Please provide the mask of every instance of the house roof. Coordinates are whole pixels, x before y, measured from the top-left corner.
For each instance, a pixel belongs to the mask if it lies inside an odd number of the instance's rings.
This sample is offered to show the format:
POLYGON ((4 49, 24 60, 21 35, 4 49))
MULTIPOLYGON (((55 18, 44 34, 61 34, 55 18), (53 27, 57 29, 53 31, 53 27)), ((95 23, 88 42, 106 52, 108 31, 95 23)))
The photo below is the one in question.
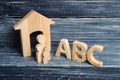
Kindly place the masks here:
POLYGON ((42 17, 46 20, 50 22, 49 24, 54 24, 55 22, 50 19, 46 17, 34 10, 31 10, 28 14, 21 19, 18 23, 14 25, 14 29, 16 30, 20 29, 20 26, 19 25, 28 18, 33 15, 37 15, 42 17))

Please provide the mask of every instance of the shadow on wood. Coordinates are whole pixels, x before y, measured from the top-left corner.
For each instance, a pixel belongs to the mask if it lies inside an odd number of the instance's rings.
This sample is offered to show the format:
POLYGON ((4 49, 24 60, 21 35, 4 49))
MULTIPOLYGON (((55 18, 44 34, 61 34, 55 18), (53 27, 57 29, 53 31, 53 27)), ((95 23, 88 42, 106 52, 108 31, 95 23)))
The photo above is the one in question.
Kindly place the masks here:
POLYGON ((33 33, 30 35, 31 48, 32 56, 36 57, 35 56, 36 51, 35 47, 37 43, 38 43, 36 39, 37 35, 42 34, 44 33, 40 31, 38 31, 33 33))

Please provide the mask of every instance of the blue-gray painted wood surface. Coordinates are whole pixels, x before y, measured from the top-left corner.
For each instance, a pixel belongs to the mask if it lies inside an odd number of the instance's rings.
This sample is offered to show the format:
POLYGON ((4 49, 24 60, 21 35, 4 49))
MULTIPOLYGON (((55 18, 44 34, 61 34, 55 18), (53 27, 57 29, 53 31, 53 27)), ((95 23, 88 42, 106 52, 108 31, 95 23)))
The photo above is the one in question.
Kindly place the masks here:
POLYGON ((88 80, 120 80, 120 27, 120 0, 23 0, 25 1, 17 0, 0 0, 0 80, 88 80), (45 16, 49 17, 56 22, 56 24, 51 26, 51 31, 52 47, 51 56, 52 58, 49 64, 44 65, 35 61, 35 48, 34 48, 37 42, 36 43, 35 36, 40 33, 35 33, 31 35, 31 42, 33 55, 30 57, 26 58, 22 57, 21 52, 19 33, 19 32, 14 30, 13 28, 14 24, 18 21, 27 13, 32 9, 36 10, 45 16), (105 50, 101 53, 96 53, 94 54, 96 58, 104 62, 103 66, 102 68, 98 68, 94 67, 86 61, 86 62, 82 63, 76 62, 69 60, 66 59, 64 55, 60 56, 59 58, 54 56, 57 47, 59 42, 61 38, 65 38, 69 39, 70 45, 72 49, 72 41, 77 40, 85 42, 88 44, 89 48, 93 45, 96 44, 103 45, 105 50), (105 17, 103 18, 98 18, 99 17, 105 17), (96 17, 96 18, 92 18, 92 17, 96 17))
POLYGON ((81 67, 80 68, 76 67, 61 67, 63 68, 59 67, 55 68, 57 67, 0 67, 0 79, 3 80, 14 80, 12 79, 17 80, 119 80, 120 78, 120 69, 118 68, 102 68, 96 69, 98 68, 89 68, 83 67, 85 68, 81 67))
POLYGON ((62 80, 62 79, 66 80, 68 79, 73 80, 77 80, 82 79, 87 80, 85 79, 94 80, 98 79, 101 80, 119 80, 120 78, 120 27, 120 18, 50 18, 56 22, 56 24, 51 26, 51 33, 52 47, 51 56, 52 58, 49 64, 43 65, 45 64, 37 63, 35 60, 35 51, 34 47, 36 43, 35 37, 37 33, 33 34, 32 33, 31 39, 33 56, 26 58, 22 57, 21 52, 19 36, 19 32, 14 30, 13 26, 16 22, 20 20, 20 18, 4 18, 0 19, 0 79, 3 80, 9 80, 13 79, 24 80, 31 80, 36 79, 34 80, 49 79, 47 80, 55 79, 62 80), (77 40, 85 42, 88 44, 89 48, 93 45, 97 44, 105 46, 104 47, 104 49, 102 53, 96 53, 94 54, 96 58, 104 62, 104 63, 102 68, 98 68, 94 67, 90 64, 87 62, 82 63, 76 62, 69 60, 67 60, 64 56, 56 57, 54 55, 55 52, 59 42, 61 38, 65 38, 69 39, 69 41, 72 48, 72 41, 77 40))
POLYGON ((39 11, 39 12, 48 17, 59 17, 57 18, 64 17, 120 17, 120 0, 43 0, 45 1, 41 0, 23 0, 25 1, 17 0, 0 0, 0 16, 3 17, 22 17, 32 9, 39 11))
MULTIPOLYGON (((104 67, 120 67, 120 58, 119 60, 120 54, 120 36, 120 19, 118 18, 78 18, 63 18, 65 19, 57 18, 52 18, 56 23, 56 24, 51 26, 51 33, 52 47, 52 51, 51 56, 52 54, 52 59, 50 63, 47 65, 45 66, 79 66, 91 66, 90 64, 86 63, 79 63, 75 62, 65 59, 62 57, 59 58, 55 57, 54 56, 55 51, 58 46, 59 41, 63 38, 67 38, 69 41, 71 45, 71 49, 72 47, 72 42, 75 40, 77 40, 85 42, 88 44, 89 48, 94 45, 96 44, 103 45, 104 47, 104 51, 100 54, 97 53, 95 54, 96 58, 100 59, 100 60, 104 61, 104 67), (62 60, 64 61, 61 61, 62 60)), ((25 58, 23 58, 20 54, 20 47, 19 32, 14 30, 13 27, 13 25, 20 19, 7 18, 6 19, 2 19, 0 22, 0 58, 0 65, 2 66, 11 65, 11 64, 15 66, 33 66, 34 63, 37 66, 44 66, 46 65, 37 64, 33 57, 25 58), (9 59, 11 60, 8 60, 9 59)), ((31 42, 33 46, 32 45, 33 49, 35 45, 36 44, 35 37, 33 37, 31 42)), ((34 52, 34 49, 33 50, 34 52)))

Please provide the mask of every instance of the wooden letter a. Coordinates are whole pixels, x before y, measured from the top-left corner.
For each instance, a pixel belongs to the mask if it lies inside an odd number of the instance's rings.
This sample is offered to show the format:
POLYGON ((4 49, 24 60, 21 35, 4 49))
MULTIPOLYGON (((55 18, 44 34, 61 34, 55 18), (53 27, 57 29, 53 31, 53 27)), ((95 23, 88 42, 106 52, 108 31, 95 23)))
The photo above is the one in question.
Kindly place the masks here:
POLYGON ((62 53, 66 54, 67 59, 71 59, 71 55, 70 51, 71 53, 69 43, 67 39, 62 39, 59 44, 59 45, 55 54, 55 56, 60 56, 61 52, 62 53))

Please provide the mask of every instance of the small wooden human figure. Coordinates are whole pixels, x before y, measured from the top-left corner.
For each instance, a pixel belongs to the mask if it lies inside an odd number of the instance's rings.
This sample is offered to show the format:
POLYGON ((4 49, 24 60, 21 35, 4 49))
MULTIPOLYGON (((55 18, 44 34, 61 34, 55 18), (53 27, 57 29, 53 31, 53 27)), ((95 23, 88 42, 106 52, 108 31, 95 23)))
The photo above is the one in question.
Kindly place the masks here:
POLYGON ((49 56, 50 51, 51 50, 47 47, 46 46, 43 52, 43 63, 46 64, 47 64, 50 59, 50 54, 49 56))
POLYGON ((36 38, 38 42, 38 44, 36 46, 37 51, 36 52, 36 58, 37 62, 44 62, 42 63, 47 64, 48 62, 49 59, 50 61, 50 48, 49 50, 47 46, 46 48, 45 42, 46 40, 45 36, 41 35, 38 35, 36 38))
POLYGON ((37 62, 42 62, 43 57, 42 53, 43 55, 43 52, 45 45, 37 44, 36 47, 37 51, 36 52, 36 58, 37 62))

